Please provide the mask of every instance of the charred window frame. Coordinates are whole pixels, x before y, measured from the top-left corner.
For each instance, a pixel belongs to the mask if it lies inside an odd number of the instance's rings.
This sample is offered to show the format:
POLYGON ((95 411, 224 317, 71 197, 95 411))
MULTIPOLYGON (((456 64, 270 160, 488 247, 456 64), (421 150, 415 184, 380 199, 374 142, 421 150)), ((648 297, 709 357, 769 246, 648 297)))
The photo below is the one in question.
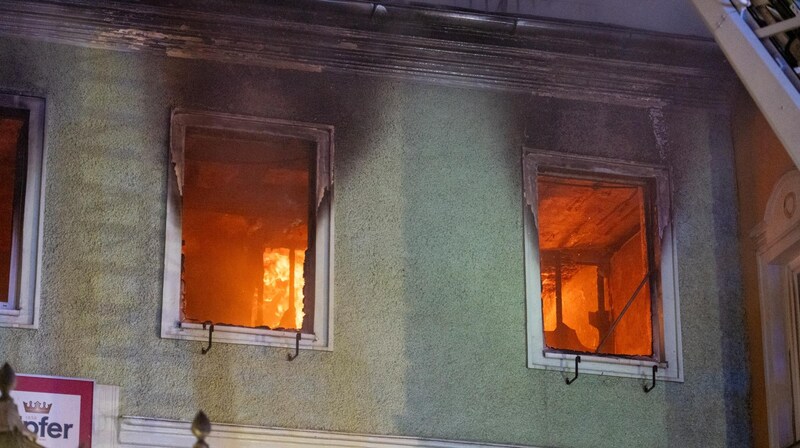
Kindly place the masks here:
POLYGON ((525 148, 523 155, 525 254, 528 352, 528 368, 563 370, 573 369, 575 356, 581 355, 580 373, 587 373, 642 378, 652 374, 652 366, 658 365, 657 378, 664 380, 683 382, 683 368, 676 270, 675 246, 672 232, 670 186, 668 170, 662 167, 610 159, 562 154, 525 148), (652 353, 648 356, 630 356, 549 348, 545 340, 545 321, 543 313, 542 252, 540 248, 538 215, 539 211, 539 199, 538 184, 540 176, 556 176, 571 179, 641 185, 647 193, 644 200, 648 254, 652 331, 652 353))
POLYGON ((315 149, 315 161, 309 168, 309 176, 315 179, 309 195, 309 214, 307 230, 313 245, 308 247, 310 255, 305 259, 312 268, 305 271, 306 294, 303 299, 306 315, 300 330, 262 326, 252 327, 215 322, 213 342, 284 347, 295 347, 298 330, 301 335, 300 349, 333 350, 332 327, 333 305, 332 295, 333 169, 333 128, 329 126, 230 114, 176 109, 171 118, 170 166, 168 175, 167 220, 161 332, 162 338, 204 341, 208 339, 208 331, 201 322, 187 318, 184 314, 182 277, 183 259, 182 213, 185 154, 187 135, 192 129, 226 133, 241 133, 306 142, 315 149))
POLYGON ((0 159, 9 164, 6 168, 13 174, 0 180, 9 182, 4 185, 3 200, 11 200, 3 206, 10 216, 4 216, 0 228, 4 240, 2 254, 4 258, 0 275, 4 276, 0 293, 0 326, 27 328, 38 328, 41 266, 45 171, 44 166, 45 155, 44 126, 45 103, 43 99, 17 95, 0 94, 0 120, 4 120, 3 141, 8 145, 0 159))

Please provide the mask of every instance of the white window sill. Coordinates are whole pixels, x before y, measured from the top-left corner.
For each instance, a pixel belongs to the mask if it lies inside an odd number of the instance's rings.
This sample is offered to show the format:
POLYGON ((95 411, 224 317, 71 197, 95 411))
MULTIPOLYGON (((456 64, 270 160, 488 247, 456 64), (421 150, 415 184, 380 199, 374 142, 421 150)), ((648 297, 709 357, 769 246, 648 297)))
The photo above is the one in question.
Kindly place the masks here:
POLYGON ((16 309, 14 309, 0 308, 0 316, 14 316, 16 317, 21 315, 21 311, 16 309))
MULTIPOLYGON (((220 343, 277 347, 295 349, 297 332, 250 328, 222 325, 215 325, 212 338, 213 344, 220 343)), ((184 322, 169 328, 162 327, 161 337, 167 339, 175 339, 208 342, 209 328, 204 329, 202 324, 184 322)), ((332 347, 326 345, 313 334, 301 334, 300 349, 311 350, 331 351, 332 347)))
POLYGON ((0 308, 0 327, 31 329, 38 329, 38 322, 28 313, 24 313, 23 310, 6 308, 7 309, 0 308))
MULTIPOLYGON (((659 363, 652 360, 620 358, 582 354, 578 369, 580 374, 587 374, 646 379, 652 379, 652 366, 658 365, 656 376, 657 380, 676 382, 684 382, 683 376, 679 376, 679 369, 672 368, 666 363, 659 363)), ((571 375, 574 371, 576 354, 551 352, 547 351, 531 358, 528 364, 529 368, 561 371, 571 375)))

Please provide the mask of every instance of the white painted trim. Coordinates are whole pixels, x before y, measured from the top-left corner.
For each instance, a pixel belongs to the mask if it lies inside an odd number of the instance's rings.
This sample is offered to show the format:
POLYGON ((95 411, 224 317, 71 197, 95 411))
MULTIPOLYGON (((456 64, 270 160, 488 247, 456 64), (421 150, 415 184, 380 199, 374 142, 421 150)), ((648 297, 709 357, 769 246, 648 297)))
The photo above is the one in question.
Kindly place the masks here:
MULTIPOLYGON (((333 127, 327 126, 220 113, 189 111, 177 109, 172 114, 170 163, 168 176, 164 271, 162 307, 161 338, 201 341, 208 341, 208 331, 196 324, 181 322, 180 310, 181 280, 181 202, 179 173, 183 171, 183 142, 186 128, 190 126, 239 130, 294 137, 313 141, 317 143, 318 162, 327 164, 327 175, 318 177, 318 182, 325 178, 324 185, 318 185, 317 190, 325 189, 328 199, 327 206, 319 206, 317 210, 316 235, 316 251, 314 311, 314 334, 303 334, 300 343, 300 349, 332 351, 333 345, 333 257, 333 166, 333 127)), ((294 348, 296 343, 296 333, 292 332, 219 325, 214 326, 213 343, 225 343, 294 348)))
MULTIPOLYGON (((663 336, 660 360, 643 360, 581 354, 580 373, 647 379, 652 377, 652 365, 658 364, 657 380, 684 382, 680 311, 678 288, 676 244, 670 219, 663 231, 661 246, 661 303, 663 336)), ((528 368, 563 371, 570 375, 574 368, 576 354, 545 351, 541 291, 541 278, 537 229, 534 215, 527 204, 524 204, 524 235, 528 352, 528 368)), ((602 161, 605 170, 612 166, 622 170, 630 169, 640 171, 638 177, 646 178, 661 172, 667 185, 661 194, 670 194, 669 182, 665 170, 649 166, 639 167, 628 162, 620 163, 606 159, 602 161)), ((559 168, 559 157, 568 163, 575 160, 587 161, 579 157, 547 153, 545 167, 559 168)), ((525 181, 535 183, 536 173, 527 172, 532 168, 536 170, 540 162, 528 163, 523 170, 523 176, 535 176, 525 181)), ((654 338, 662 331, 656 331, 658 326, 654 319, 654 338)), ((527 152, 523 157, 537 157, 531 152, 527 152)), ((671 200, 664 200, 662 204, 670 204, 671 200)), ((534 204, 536 199, 530 199, 534 204)))
POLYGON ((792 396, 791 385, 791 374, 788 361, 789 357, 787 342, 785 338, 787 330, 785 326, 783 299, 786 293, 785 285, 788 281, 785 266, 768 264, 760 256, 758 261, 760 308, 762 324, 762 333, 768 430, 770 448, 781 448, 794 442, 792 401, 786 398, 792 396))
POLYGON ((0 94, 0 107, 29 110, 28 134, 27 170, 22 225, 21 229, 15 227, 14 232, 22 232, 21 239, 15 238, 12 247, 12 266, 9 293, 11 301, 7 303, 4 312, 0 314, 0 327, 38 328, 40 309, 43 231, 44 199, 46 180, 45 99, 32 97, 0 94))
POLYGON ((767 413, 767 422, 770 448, 782 448, 797 441, 795 410, 800 408, 800 404, 790 399, 793 395, 793 375, 791 366, 800 354, 792 342, 795 338, 796 329, 792 318, 793 312, 792 268, 800 267, 798 260, 800 256, 800 171, 793 170, 782 177, 776 184, 767 203, 764 220, 750 233, 756 243, 761 321, 767 413))
MULTIPOLYGON (((211 434, 206 440, 213 448, 308 448, 315 447, 380 448, 404 448, 408 447, 425 448, 536 448, 531 446, 495 444, 395 436, 369 435, 319 431, 271 428, 224 424, 213 424, 211 434)), ((119 448, 143 448, 147 447, 170 448, 189 448, 196 440, 191 436, 190 423, 186 422, 135 417, 122 417, 119 426, 119 448)))
MULTIPOLYGON (((296 344, 296 333, 292 332, 231 326, 215 325, 213 336, 213 344, 219 343, 294 348, 296 344)), ((207 342, 209 329, 202 329, 202 325, 183 322, 180 327, 162 329, 162 338, 207 342)), ((323 345, 316 335, 302 334, 300 344, 300 349, 321 350, 330 351, 329 347, 323 345)))
MULTIPOLYGON (((786 311, 787 330, 786 338, 789 350, 792 355, 789 360, 791 365, 790 372, 800 372, 800 360, 797 355, 800 354, 800 347, 798 339, 798 329, 798 306, 800 306, 800 282, 798 282, 798 276, 800 276, 800 255, 788 265, 789 280, 786 286, 786 297, 789 298, 784 304, 786 311)), ((794 434, 800 434, 800 400, 800 375, 791 375, 792 386, 793 420, 793 424, 794 434)))
POLYGON ((118 446, 119 392, 119 386, 100 385, 95 383, 94 392, 93 417, 92 440, 92 446, 95 448, 114 448, 118 446))
POLYGON ((782 67, 768 49, 769 42, 761 42, 745 20, 749 13, 740 13, 726 0, 691 0, 711 31, 730 63, 794 161, 796 166, 800 166, 800 98, 796 76, 787 72, 789 67, 782 67))

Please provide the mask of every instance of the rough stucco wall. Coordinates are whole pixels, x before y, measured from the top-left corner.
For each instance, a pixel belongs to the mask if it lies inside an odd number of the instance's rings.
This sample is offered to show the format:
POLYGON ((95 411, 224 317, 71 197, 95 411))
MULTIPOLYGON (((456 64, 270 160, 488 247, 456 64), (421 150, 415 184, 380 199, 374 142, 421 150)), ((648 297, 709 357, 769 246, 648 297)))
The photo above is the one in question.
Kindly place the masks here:
POLYGON ((11 361, 20 372, 86 377, 122 387, 122 415, 189 419, 200 406, 219 422, 516 443, 560 447, 715 447, 748 445, 746 406, 747 376, 736 356, 726 360, 742 341, 738 264, 729 255, 737 250, 731 157, 726 116, 696 110, 652 111, 339 75, 298 73, 83 49, 0 38, 0 88, 47 97, 48 172, 41 329, 36 331, 0 329, 0 358, 11 361), (178 106, 336 125, 335 246, 335 349, 332 353, 304 352, 296 362, 285 362, 286 350, 219 344, 206 356, 199 355, 201 343, 159 339, 169 111, 178 106), (585 375, 567 388, 560 373, 526 369, 525 317, 520 146, 659 162, 662 153, 673 168, 686 383, 662 383, 645 396, 639 380, 585 375))
POLYGON ((749 357, 752 375, 752 419, 754 446, 768 448, 768 435, 764 367, 758 280, 758 270, 755 244, 749 233, 764 219, 767 202, 777 181, 787 172, 795 169, 795 165, 761 113, 746 92, 741 88, 735 104, 732 125, 732 132, 735 154, 738 194, 740 252, 749 357))

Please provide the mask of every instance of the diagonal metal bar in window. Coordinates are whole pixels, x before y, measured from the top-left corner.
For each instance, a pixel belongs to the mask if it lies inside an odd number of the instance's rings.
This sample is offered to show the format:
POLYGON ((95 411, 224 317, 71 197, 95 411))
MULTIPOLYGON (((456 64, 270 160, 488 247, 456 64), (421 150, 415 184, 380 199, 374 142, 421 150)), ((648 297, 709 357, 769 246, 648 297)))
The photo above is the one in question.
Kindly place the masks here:
POLYGON ((600 349, 607 340, 623 317, 626 313, 641 290, 644 286, 648 279, 650 275, 650 271, 648 271, 630 298, 627 302, 625 306, 617 317, 612 323, 608 331, 603 338, 602 338, 595 351, 595 353, 599 353, 600 349))

